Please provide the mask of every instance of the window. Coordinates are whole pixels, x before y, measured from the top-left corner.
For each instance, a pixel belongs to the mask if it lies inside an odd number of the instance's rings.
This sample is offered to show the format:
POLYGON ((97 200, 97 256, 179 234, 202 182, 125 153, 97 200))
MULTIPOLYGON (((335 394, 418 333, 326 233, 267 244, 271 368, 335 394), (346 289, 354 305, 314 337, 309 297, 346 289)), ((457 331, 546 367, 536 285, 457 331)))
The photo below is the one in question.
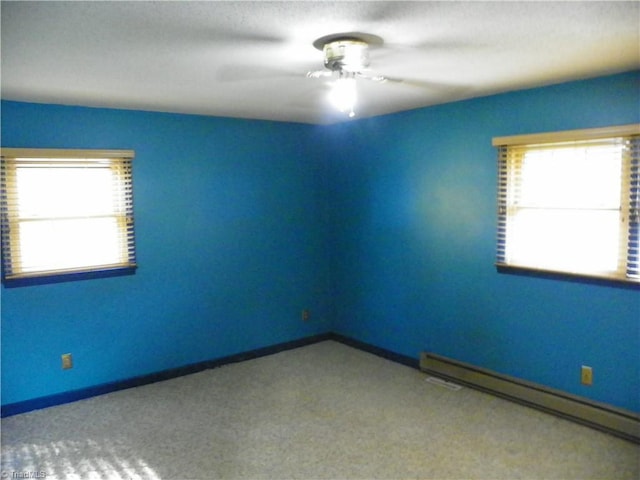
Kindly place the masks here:
POLYGON ((511 137, 494 138, 493 144, 499 148, 498 163, 498 217, 497 266, 505 268, 518 268, 640 283, 639 240, 640 172, 640 124, 627 126, 511 137))
POLYGON ((132 191, 132 151, 54 150, 3 148, 1 174, 2 192, 1 227, 2 249, 2 281, 9 285, 14 281, 38 278, 74 278, 83 274, 95 276, 133 272, 136 267, 132 191))

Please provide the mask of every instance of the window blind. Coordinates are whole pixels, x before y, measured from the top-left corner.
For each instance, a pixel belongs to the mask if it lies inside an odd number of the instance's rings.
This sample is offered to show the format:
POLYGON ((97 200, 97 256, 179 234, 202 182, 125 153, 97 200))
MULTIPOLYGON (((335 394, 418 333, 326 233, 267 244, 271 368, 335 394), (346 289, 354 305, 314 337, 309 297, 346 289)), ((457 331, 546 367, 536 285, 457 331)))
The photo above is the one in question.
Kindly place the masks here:
POLYGON ((493 140, 498 149, 497 224, 496 261, 498 266, 514 267, 635 281, 639 280, 639 231, 638 223, 640 136, 627 134, 638 130, 638 126, 624 126, 624 135, 611 136, 612 129, 585 130, 574 132, 562 132, 555 139, 553 133, 546 138, 542 134, 529 137, 521 136, 511 142, 509 136, 493 140))
POLYGON ((627 265, 627 276, 640 282, 640 136, 634 136, 630 142, 630 160, 629 183, 629 221, 627 265))
POLYGON ((130 268, 136 267, 132 180, 133 151, 40 150, 2 149, 2 170, 1 227, 3 280, 130 268))

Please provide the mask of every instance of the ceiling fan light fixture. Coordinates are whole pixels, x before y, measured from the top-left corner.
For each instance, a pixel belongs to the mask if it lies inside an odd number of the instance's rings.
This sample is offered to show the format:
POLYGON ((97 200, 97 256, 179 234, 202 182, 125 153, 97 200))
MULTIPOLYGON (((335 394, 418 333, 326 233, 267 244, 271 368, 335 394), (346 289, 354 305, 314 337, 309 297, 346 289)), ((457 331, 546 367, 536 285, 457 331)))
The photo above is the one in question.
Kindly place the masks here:
MULTIPOLYGON (((369 45, 381 46, 383 42, 381 37, 359 32, 349 32, 351 33, 333 34, 322 37, 313 42, 314 47, 324 52, 324 66, 330 72, 308 72, 307 77, 318 78, 325 76, 334 76, 338 74, 338 78, 333 84, 329 96, 329 100, 333 106, 342 112, 348 112, 349 117, 355 117, 354 108, 357 100, 356 81, 356 76, 363 78, 369 78, 361 73, 370 66, 369 45)), ((372 81, 378 78, 371 77, 372 81)))
POLYGON ((370 64, 369 55, 368 44, 363 41, 355 39, 342 39, 325 44, 323 50, 325 58, 324 63, 326 68, 333 71, 359 72, 367 68, 370 64))
POLYGON ((340 72, 340 77, 335 82, 332 89, 329 94, 329 100, 340 112, 348 112, 349 117, 355 116, 354 109, 357 99, 357 93, 356 89, 355 76, 352 74, 340 72))

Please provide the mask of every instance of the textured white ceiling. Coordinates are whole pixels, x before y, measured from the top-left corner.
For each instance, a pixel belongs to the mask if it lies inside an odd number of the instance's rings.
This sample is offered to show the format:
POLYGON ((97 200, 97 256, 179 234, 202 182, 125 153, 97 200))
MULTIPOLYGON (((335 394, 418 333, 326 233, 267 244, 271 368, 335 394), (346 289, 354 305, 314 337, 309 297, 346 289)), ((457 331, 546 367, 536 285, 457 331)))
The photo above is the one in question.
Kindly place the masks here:
POLYGON ((158 2, 1 2, 2 76, 2 99, 161 111, 324 124, 347 120, 346 115, 333 110, 326 100, 329 79, 306 78, 307 71, 322 69, 323 55, 311 45, 316 38, 336 32, 365 32, 383 37, 384 45, 371 51, 371 73, 406 79, 404 83, 377 83, 358 80, 359 99, 356 119, 495 93, 632 70, 640 67, 640 2, 427 2, 372 1, 368 2, 254 2, 250 1, 158 2))

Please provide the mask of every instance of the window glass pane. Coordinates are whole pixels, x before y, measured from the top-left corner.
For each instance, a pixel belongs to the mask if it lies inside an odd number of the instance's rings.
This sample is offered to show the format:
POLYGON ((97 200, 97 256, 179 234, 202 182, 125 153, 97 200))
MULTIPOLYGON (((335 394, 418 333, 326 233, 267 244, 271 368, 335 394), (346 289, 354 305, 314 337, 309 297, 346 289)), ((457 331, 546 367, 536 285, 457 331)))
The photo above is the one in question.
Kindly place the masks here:
POLYGON ((25 218, 76 217, 82 216, 111 214, 115 212, 114 175, 109 167, 30 167, 17 167, 16 177, 17 181, 19 216, 25 218))
POLYGON ((543 269, 577 272, 613 272, 617 271, 620 240, 619 211, 589 211, 526 209, 516 212, 509 220, 506 255, 509 263, 543 269))
POLYGON ((117 218, 106 218, 74 220, 49 220, 21 222, 19 226, 20 250, 24 273, 42 270, 67 269, 88 266, 107 265, 116 264, 127 260, 123 255, 125 239, 121 236, 117 218))
POLYGON ((520 172, 521 180, 520 191, 516 201, 519 205, 526 206, 573 208, 618 208, 620 204, 622 165, 621 161, 621 146, 590 146, 588 147, 573 147, 549 148, 529 151, 524 155, 520 172))

